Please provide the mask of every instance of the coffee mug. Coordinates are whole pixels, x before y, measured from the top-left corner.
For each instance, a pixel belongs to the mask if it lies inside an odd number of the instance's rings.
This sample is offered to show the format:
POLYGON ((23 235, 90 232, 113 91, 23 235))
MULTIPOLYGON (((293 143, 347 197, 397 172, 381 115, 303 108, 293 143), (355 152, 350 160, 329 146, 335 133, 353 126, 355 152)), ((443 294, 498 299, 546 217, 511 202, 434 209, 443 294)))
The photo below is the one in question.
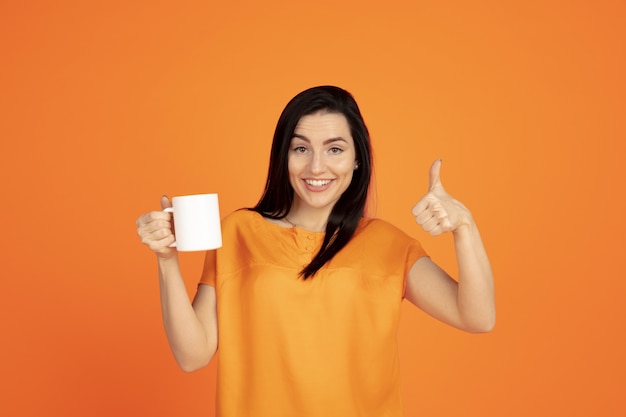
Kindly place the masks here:
POLYGON ((198 194, 194 195, 177 196, 172 198, 172 207, 164 209, 165 212, 173 213, 175 236, 176 241, 171 246, 176 247, 178 251, 200 251, 216 249, 222 246, 222 242, 219 207, 217 194, 198 194))

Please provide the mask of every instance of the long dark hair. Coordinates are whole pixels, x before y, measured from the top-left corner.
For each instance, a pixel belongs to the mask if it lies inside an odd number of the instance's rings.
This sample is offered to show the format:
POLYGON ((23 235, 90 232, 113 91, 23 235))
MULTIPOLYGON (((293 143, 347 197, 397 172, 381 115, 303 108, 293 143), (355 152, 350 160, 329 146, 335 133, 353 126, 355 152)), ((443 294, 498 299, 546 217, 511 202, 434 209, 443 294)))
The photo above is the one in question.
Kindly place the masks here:
POLYGON ((281 219, 287 215, 292 205, 294 195, 294 191, 289 181, 288 164, 288 156, 291 140, 297 124, 302 117, 321 111, 342 114, 347 120, 354 142, 358 167, 354 172, 351 183, 333 207, 327 222, 324 239, 320 250, 308 265, 299 274, 305 279, 312 276, 329 261, 347 244, 353 235, 364 213, 372 171, 371 150, 369 133, 356 102, 350 93, 338 87, 332 86, 318 86, 303 91, 290 100, 281 114, 276 127, 272 144, 267 178, 263 194, 256 206, 251 209, 268 218, 281 219))

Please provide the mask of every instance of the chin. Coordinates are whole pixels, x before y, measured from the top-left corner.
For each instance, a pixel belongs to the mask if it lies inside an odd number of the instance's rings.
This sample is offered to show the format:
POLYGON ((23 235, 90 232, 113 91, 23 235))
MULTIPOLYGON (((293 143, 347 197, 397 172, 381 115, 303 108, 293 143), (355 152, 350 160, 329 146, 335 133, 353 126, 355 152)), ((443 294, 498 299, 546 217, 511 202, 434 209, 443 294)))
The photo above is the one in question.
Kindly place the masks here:
POLYGON ((318 200, 304 199, 300 198, 299 205, 301 208, 305 208, 321 210, 330 208, 331 210, 337 201, 338 200, 318 200))

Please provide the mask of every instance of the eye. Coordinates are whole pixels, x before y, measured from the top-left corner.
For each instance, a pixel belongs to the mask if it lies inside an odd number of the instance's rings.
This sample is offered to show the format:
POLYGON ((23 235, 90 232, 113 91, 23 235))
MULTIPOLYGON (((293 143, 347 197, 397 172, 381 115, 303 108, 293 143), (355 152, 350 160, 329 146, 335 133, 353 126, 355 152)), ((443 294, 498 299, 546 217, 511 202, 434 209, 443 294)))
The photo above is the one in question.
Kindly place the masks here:
POLYGON ((331 147, 329 150, 331 154, 339 154, 343 152, 343 149, 338 147, 331 147))
POLYGON ((302 146, 297 146, 293 148, 293 150, 295 153, 299 153, 301 154, 306 152, 306 147, 302 146))

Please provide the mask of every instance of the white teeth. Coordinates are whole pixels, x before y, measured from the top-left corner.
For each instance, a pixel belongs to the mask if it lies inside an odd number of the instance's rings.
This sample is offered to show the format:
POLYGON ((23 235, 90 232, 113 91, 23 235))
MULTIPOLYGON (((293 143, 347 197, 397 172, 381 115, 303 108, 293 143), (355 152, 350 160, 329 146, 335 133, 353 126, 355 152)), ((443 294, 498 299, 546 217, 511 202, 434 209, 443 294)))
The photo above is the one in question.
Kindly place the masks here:
POLYGON ((306 180, 306 183, 312 186, 320 187, 326 185, 330 183, 330 180, 306 180))

